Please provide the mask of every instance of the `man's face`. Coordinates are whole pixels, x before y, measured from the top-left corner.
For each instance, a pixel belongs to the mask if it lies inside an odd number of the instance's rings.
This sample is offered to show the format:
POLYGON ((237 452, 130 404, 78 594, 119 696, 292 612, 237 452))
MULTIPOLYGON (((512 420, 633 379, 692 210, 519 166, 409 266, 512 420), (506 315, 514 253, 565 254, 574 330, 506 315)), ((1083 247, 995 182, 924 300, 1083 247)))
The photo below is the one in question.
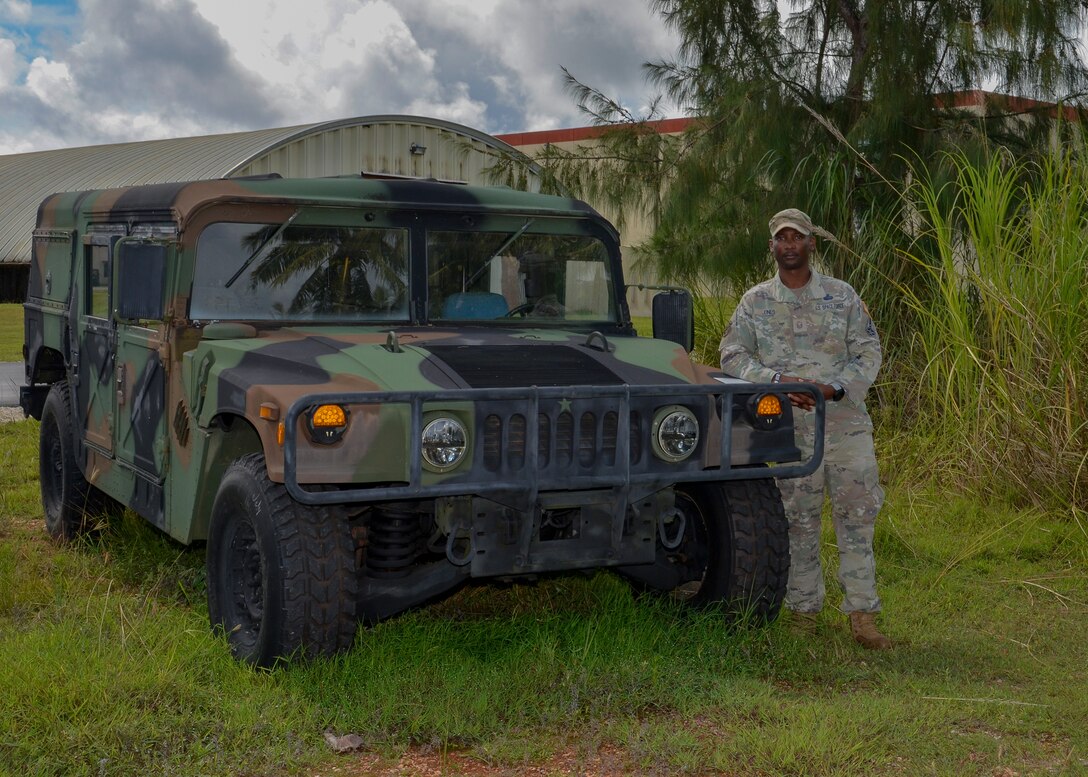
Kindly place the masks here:
POLYGON ((808 267, 811 253, 815 248, 815 239, 811 236, 807 236, 790 227, 783 227, 769 242, 770 249, 780 270, 793 270, 808 267))

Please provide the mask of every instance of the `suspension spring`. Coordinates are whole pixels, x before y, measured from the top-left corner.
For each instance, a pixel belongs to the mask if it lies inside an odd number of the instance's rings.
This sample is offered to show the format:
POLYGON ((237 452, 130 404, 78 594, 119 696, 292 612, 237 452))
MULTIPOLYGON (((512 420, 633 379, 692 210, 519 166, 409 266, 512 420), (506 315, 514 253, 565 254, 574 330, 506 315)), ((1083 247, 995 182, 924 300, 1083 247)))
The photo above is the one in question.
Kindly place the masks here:
POLYGON ((393 578, 406 576, 417 558, 424 552, 424 536, 421 527, 420 513, 414 505, 387 505, 375 510, 368 527, 367 538, 366 565, 368 574, 373 577, 393 578))

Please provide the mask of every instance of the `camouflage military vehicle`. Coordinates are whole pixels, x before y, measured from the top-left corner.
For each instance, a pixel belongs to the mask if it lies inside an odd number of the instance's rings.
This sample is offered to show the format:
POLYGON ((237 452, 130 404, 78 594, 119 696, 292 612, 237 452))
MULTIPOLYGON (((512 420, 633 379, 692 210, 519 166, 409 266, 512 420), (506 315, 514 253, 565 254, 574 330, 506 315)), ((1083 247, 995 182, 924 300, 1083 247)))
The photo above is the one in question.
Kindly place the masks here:
MULTIPOLYGON (((643 588, 671 592, 692 602, 773 617, 781 602, 788 566, 787 528, 773 478, 811 471, 794 444, 790 406, 777 387, 719 381, 674 341, 636 337, 627 308, 616 231, 586 204, 563 198, 430 181, 343 177, 292 181, 272 176, 57 194, 40 204, 25 319, 26 413, 40 419, 41 485, 47 530, 65 540, 92 528, 94 516, 114 502, 130 508, 181 543, 207 542, 208 609, 238 657, 265 666, 289 655, 326 655, 350 647, 359 620, 376 621, 442 596, 473 578, 524 579, 557 571, 612 568, 643 588)), ((679 341, 690 338, 690 296, 666 292, 655 301, 655 327, 681 322, 679 341)))

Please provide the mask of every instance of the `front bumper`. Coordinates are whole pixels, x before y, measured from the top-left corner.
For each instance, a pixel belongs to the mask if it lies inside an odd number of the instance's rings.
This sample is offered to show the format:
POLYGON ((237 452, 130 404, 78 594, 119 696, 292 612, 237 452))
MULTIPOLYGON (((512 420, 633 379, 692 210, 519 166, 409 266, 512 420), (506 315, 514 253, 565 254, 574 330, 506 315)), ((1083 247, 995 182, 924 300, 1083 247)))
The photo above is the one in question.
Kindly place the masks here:
POLYGON ((785 478, 808 475, 821 464, 823 449, 824 403, 820 391, 811 384, 790 384, 790 391, 811 393, 816 399, 814 452, 803 462, 797 446, 779 447, 768 453, 777 458, 753 472, 751 451, 734 451, 739 439, 758 447, 761 433, 738 434, 734 426, 734 397, 765 393, 782 393, 780 384, 708 385, 673 384, 649 386, 581 386, 306 394, 293 403, 284 418, 284 485, 295 500, 308 505, 414 500, 464 495, 487 496, 525 511, 535 508, 542 493, 613 489, 618 507, 673 484, 770 477, 785 478), (401 405, 408 411, 407 482, 310 488, 298 481, 300 417, 318 404, 361 405, 401 405), (471 403, 475 413, 470 465, 437 480, 422 468, 421 439, 424 413, 447 404, 471 403), (656 408, 679 403, 695 410, 702 432, 698 450, 684 462, 669 463, 651 453, 650 426, 656 408))

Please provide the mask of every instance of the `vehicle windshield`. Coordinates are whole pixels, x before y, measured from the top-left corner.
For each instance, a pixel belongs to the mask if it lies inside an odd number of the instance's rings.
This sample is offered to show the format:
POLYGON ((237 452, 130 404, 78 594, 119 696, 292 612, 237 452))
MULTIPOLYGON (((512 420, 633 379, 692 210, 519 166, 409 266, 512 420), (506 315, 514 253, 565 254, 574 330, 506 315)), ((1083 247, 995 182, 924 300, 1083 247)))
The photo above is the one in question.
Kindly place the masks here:
POLYGON ((209 225, 199 236, 189 317, 201 320, 240 320, 339 321, 407 320, 408 316, 408 231, 403 229, 344 226, 334 227, 222 222, 209 225))
POLYGON ((532 231, 537 225, 530 219, 514 230, 499 232, 463 231, 430 231, 427 240, 428 270, 428 311, 430 320, 527 320, 537 324, 572 322, 611 322, 616 320, 616 308, 607 249, 598 239, 589 236, 547 234, 532 231))
POLYGON ((564 220, 503 217, 492 232, 478 229, 432 229, 424 232, 425 222, 409 227, 365 225, 313 225, 315 214, 300 212, 279 223, 214 222, 205 228, 198 239, 189 314, 192 319, 286 322, 408 322, 412 294, 422 296, 425 281, 429 321, 491 321, 496 323, 579 324, 616 322, 617 308, 608 247, 599 239, 585 234, 559 234, 575 229, 564 220), (410 283, 410 246, 413 239, 426 240, 427 277, 410 283))

